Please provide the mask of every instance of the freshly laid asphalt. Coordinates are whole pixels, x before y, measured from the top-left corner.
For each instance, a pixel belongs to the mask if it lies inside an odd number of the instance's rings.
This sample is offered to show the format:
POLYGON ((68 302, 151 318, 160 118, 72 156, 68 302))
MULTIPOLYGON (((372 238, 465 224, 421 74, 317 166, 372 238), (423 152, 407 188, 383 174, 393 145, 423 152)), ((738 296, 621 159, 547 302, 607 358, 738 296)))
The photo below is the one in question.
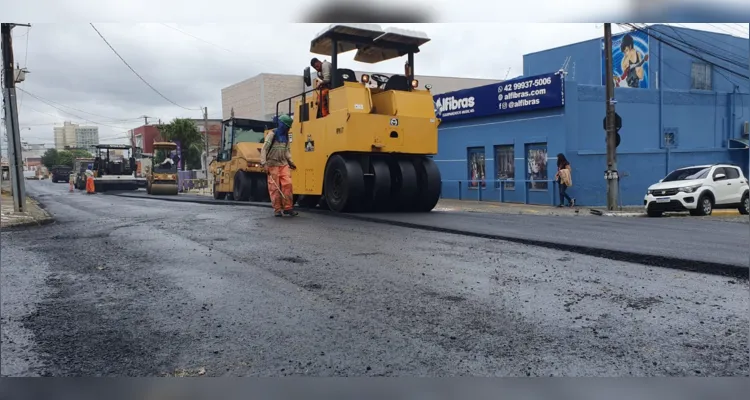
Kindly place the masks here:
MULTIPOLYGON (((747 279, 750 260, 750 231, 747 224, 734 224, 697 218, 672 218, 578 217, 479 213, 465 212, 434 212, 423 214, 418 213, 396 214, 355 214, 338 216, 373 222, 382 222, 404 227, 511 241, 618 260, 671 268, 731 276, 747 279)), ((203 204, 271 206, 267 204, 219 200, 197 195, 187 195, 152 197, 141 191, 116 194, 121 196, 151 199, 157 201, 199 202, 203 204)))
MULTIPOLYGON (((293 218, 273 218, 269 209, 260 207, 230 207, 67 192, 67 185, 31 181, 26 188, 57 218, 56 224, 1 233, 2 376, 152 376, 175 375, 244 376, 748 376, 748 281, 734 278, 648 266, 509 242, 309 213, 293 218)), ((551 229, 546 223, 484 215, 466 215, 469 226, 515 221, 537 229, 551 229)), ((581 235, 572 224, 568 234, 581 235)))

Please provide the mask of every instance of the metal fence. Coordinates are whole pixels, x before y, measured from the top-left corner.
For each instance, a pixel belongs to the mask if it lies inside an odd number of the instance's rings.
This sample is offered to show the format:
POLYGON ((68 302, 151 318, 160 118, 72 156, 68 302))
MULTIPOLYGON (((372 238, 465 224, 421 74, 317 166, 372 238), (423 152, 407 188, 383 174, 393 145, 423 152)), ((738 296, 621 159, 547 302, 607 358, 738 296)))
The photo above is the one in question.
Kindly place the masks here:
POLYGON ((190 194, 213 195, 212 187, 209 183, 207 179, 197 178, 199 179, 178 179, 178 191, 181 193, 190 194))

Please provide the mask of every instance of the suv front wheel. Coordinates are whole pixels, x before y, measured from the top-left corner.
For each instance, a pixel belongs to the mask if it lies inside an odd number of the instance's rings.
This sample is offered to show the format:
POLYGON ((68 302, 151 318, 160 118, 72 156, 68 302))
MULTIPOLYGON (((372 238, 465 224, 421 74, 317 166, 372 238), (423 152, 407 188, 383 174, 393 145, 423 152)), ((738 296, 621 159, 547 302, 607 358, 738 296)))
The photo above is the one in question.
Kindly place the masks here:
POLYGON ((712 214, 714 203, 710 196, 704 194, 699 198, 698 202, 698 206, 694 213, 690 213, 698 216, 708 216, 712 214))
POLYGON ((738 209, 741 215, 748 215, 750 212, 750 196, 747 192, 743 195, 740 206, 738 209))

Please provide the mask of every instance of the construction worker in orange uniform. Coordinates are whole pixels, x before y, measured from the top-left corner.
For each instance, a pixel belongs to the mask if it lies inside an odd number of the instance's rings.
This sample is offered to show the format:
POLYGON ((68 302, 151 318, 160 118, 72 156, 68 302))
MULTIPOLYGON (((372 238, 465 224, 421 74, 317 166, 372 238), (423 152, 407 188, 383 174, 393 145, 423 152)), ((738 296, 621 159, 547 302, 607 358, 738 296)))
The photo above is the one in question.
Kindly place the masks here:
POLYGON ((94 194, 95 192, 95 184, 94 180, 93 173, 91 170, 87 170, 86 173, 86 193, 89 194, 94 194))
POLYGON ((328 99, 328 92, 331 88, 331 78, 332 66, 330 62, 326 61, 321 61, 314 57, 311 61, 311 65, 318 73, 317 85, 316 89, 320 90, 320 99, 321 117, 325 117, 329 114, 328 99))
POLYGON ((278 119, 278 127, 267 134, 261 152, 261 164, 268 174, 268 187, 274 211, 275 217, 288 216, 295 216, 299 214, 293 208, 293 194, 290 168, 292 170, 297 168, 292 160, 289 145, 289 129, 291 128, 293 120, 287 115, 281 115, 278 119))

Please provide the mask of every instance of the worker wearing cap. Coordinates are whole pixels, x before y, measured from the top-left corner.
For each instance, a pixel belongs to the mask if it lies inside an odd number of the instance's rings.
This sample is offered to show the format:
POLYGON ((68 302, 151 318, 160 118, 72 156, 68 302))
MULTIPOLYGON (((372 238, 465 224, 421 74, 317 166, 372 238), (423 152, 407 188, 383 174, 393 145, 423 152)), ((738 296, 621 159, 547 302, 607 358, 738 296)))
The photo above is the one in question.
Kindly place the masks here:
POLYGON ((281 115, 278 119, 278 127, 267 134, 261 152, 261 164, 268 174, 268 188, 276 218, 283 215, 294 216, 299 214, 293 210, 293 195, 290 169, 295 170, 296 166, 292 160, 291 153, 289 147, 289 131, 293 122, 292 118, 287 115, 281 115))
POLYGON ((322 117, 327 116, 329 112, 328 105, 328 92, 331 87, 332 67, 330 62, 326 61, 321 61, 317 58, 313 58, 311 61, 311 65, 318 73, 318 78, 316 81, 316 87, 320 92, 320 104, 322 117))

